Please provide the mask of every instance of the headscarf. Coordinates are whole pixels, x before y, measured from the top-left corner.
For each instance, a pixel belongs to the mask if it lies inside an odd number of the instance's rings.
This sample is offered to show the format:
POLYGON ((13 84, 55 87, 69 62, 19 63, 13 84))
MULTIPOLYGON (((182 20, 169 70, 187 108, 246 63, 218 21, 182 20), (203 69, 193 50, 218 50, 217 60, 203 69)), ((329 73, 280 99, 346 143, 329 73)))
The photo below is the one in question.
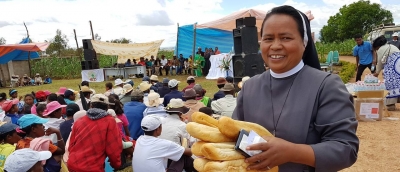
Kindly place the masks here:
POLYGON ((310 25, 310 21, 309 21, 307 16, 302 12, 298 11, 301 16, 303 20, 302 23, 302 25, 305 29, 305 32, 307 36, 308 41, 304 51, 302 59, 303 59, 304 64, 316 69, 321 70, 320 64, 317 51, 313 40, 312 37, 310 25), (305 27, 304 26, 305 23, 305 27))

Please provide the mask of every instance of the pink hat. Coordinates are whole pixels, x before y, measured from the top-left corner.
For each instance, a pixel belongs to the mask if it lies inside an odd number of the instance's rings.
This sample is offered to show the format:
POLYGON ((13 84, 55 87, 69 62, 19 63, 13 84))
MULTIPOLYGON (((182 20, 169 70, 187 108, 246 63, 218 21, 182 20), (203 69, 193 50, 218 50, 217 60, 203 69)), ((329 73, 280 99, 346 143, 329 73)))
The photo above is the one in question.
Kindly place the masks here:
POLYGON ((6 112, 10 110, 11 109, 13 105, 15 105, 19 103, 19 100, 17 99, 13 99, 15 100, 6 100, 1 106, 2 110, 4 110, 6 112))
POLYGON ((46 109, 43 115, 43 116, 47 116, 50 115, 50 114, 58 109, 66 107, 66 105, 62 105, 58 102, 57 101, 53 101, 51 102, 46 105, 46 109))
MULTIPOLYGON (((52 93, 48 90, 45 90, 44 92, 46 96, 50 95, 52 93)), ((65 91, 64 90, 64 92, 65 92, 65 91)))
POLYGON ((66 87, 60 87, 58 92, 55 94, 60 95, 64 95, 64 94, 67 89, 66 87))

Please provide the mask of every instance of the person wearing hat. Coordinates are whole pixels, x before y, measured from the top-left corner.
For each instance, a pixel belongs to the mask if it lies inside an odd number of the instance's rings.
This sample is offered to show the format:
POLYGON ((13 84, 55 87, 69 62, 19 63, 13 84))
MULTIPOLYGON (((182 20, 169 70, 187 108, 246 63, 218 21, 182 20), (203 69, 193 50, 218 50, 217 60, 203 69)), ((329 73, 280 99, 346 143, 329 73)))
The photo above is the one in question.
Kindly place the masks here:
POLYGON ((232 117, 232 114, 234 110, 236 107, 236 98, 234 97, 235 91, 234 85, 231 83, 226 83, 222 89, 221 87, 221 91, 223 91, 225 95, 225 97, 212 102, 211 105, 212 110, 218 114, 222 116, 232 117))
POLYGON ((12 75, 10 80, 11 86, 12 88, 17 87, 21 84, 20 83, 19 79, 16 75, 12 75))
POLYGON ((144 94, 144 102, 148 102, 148 97, 147 97, 150 92, 150 89, 152 85, 151 84, 146 82, 142 82, 139 86, 139 88, 144 94))
MULTIPOLYGON (((181 116, 189 112, 189 108, 185 107, 184 102, 180 99, 172 99, 166 108, 168 115, 162 122, 163 129, 160 136, 157 138, 168 140, 173 142, 179 145, 182 145, 182 140, 187 139, 188 143, 192 138, 186 130, 186 123, 184 123, 181 116)), ((193 167, 193 158, 188 156, 184 155, 178 161, 174 161, 168 160, 169 167, 168 165, 168 171, 181 171, 185 168, 185 171, 197 171, 193 167)))
POLYGON ((0 142, 1 140, 0 147, 0 171, 3 171, 4 169, 4 165, 5 161, 10 154, 15 151, 16 148, 15 143, 16 145, 21 138, 18 134, 17 131, 18 125, 13 124, 4 122, 1 122, 0 125, 0 142))
MULTIPOLYGON (((51 127, 59 130, 60 128, 60 124, 64 122, 65 121, 62 117, 61 119, 63 113, 62 112, 63 108, 67 107, 65 106, 67 105, 62 105, 57 101, 52 101, 46 105, 46 109, 43 115, 45 117, 48 119, 48 122, 44 124, 45 128, 49 128, 51 127)), ((55 134, 51 134, 53 135, 49 135, 49 137, 53 143, 56 143, 57 141, 57 135, 55 134)))
MULTIPOLYGON (((91 100, 90 96, 92 93, 92 92, 89 87, 85 86, 82 86, 80 91, 82 92, 85 99, 88 105, 89 105, 89 104, 91 100)), ((78 99, 75 103, 79 106, 80 110, 84 110, 82 103, 82 99, 78 99)))
POLYGON ((123 88, 124 82, 120 79, 119 78, 114 81, 115 82, 114 86, 116 87, 113 89, 114 94, 118 95, 116 96, 121 96, 123 93, 123 88))
POLYGON ((399 34, 399 32, 394 32, 392 35, 392 40, 388 43, 393 45, 396 46, 399 50, 400 48, 400 41, 398 40, 399 34))
POLYGON ((131 101, 126 103, 125 104, 123 108, 129 124, 128 128, 131 136, 133 140, 137 140, 141 134, 142 136, 143 134, 143 130, 141 129, 140 122, 141 122, 143 118, 143 114, 144 110, 148 107, 143 103, 144 94, 141 90, 137 89, 133 89, 131 93, 131 101))
POLYGON ((152 90, 148 96, 148 102, 144 102, 147 107, 144 111, 143 114, 143 116, 152 115, 156 115, 162 118, 164 118, 168 115, 167 114, 164 107, 161 102, 164 100, 162 99, 160 99, 160 95, 157 93, 153 91, 152 90))
POLYGON ((135 149, 132 159, 132 166, 134 172, 161 172, 166 171, 167 167, 168 159, 174 161, 178 161, 184 155, 188 156, 192 156, 191 148, 185 148, 180 145, 168 140, 158 138, 162 132, 162 121, 158 116, 149 115, 145 116, 141 122, 141 127, 144 131, 144 135, 140 136, 136 142, 135 149))
POLYGON ((22 149, 14 151, 6 160, 4 166, 4 170, 8 172, 40 172, 44 171, 44 166, 43 168, 42 161, 48 160, 52 155, 50 151, 35 151, 31 149, 27 148, 23 149, 22 149))
POLYGON ((233 85, 234 79, 232 76, 228 76, 225 78, 228 83, 232 83, 233 85))
POLYGON ((214 101, 219 99, 225 97, 225 94, 220 89, 224 87, 224 86, 227 82, 225 78, 223 77, 219 77, 217 80, 217 82, 218 92, 215 93, 213 98, 212 100, 214 101))
POLYGON ((158 88, 158 93, 159 93, 161 98, 164 98, 165 95, 171 92, 171 90, 168 86, 169 80, 168 78, 164 78, 162 84, 162 86, 158 88))
POLYGON ((65 91, 64 94, 64 101, 65 101, 67 105, 73 103, 75 104, 76 94, 71 90, 69 89, 65 91))
POLYGON ((67 141, 69 137, 71 131, 72 125, 74 122, 74 118, 73 118, 75 113, 79 111, 80 109, 78 105, 74 103, 73 103, 66 105, 66 116, 65 121, 62 122, 59 126, 62 137, 64 141, 67 141))
POLYGON ((150 83, 150 77, 149 76, 145 76, 142 78, 142 82, 145 82, 150 83))
POLYGON ((128 84, 125 84, 123 87, 123 94, 120 98, 120 102, 123 104, 124 104, 131 101, 131 93, 133 89, 132 85, 128 84))
POLYGON ((201 102, 197 100, 196 99, 196 92, 192 87, 191 89, 187 89, 184 93, 183 98, 186 100, 184 104, 185 104, 186 107, 190 108, 190 111, 183 116, 185 120, 188 120, 188 122, 191 122, 191 116, 194 112, 198 112, 198 111, 201 107, 205 107, 205 105, 201 102))
POLYGON ((43 82, 42 78, 41 78, 39 73, 36 73, 34 80, 36 86, 37 85, 41 85, 43 82))
POLYGON ((201 102, 207 107, 211 107, 211 100, 212 102, 211 98, 207 97, 203 91, 204 90, 200 84, 196 84, 193 88, 196 92, 196 100, 200 101, 201 102))
POLYGON ((38 108, 39 104, 47 104, 47 96, 45 92, 43 91, 37 91, 35 94, 36 102, 31 108, 31 114, 35 114, 38 115, 37 110, 37 106, 38 108))
POLYGON ((23 80, 22 84, 23 82, 23 86, 29 86, 30 84, 31 78, 27 76, 29 75, 25 74, 23 76, 23 80))
POLYGON ((18 91, 15 89, 11 89, 9 90, 10 100, 18 100, 17 106, 18 108, 18 112, 22 112, 24 104, 24 102, 20 100, 24 99, 23 98, 23 96, 18 96, 18 91))
POLYGON ((96 94, 96 91, 89 86, 89 81, 82 81, 81 84, 81 86, 85 86, 89 87, 92 92, 91 97, 95 94, 96 94))
MULTIPOLYGON (((248 76, 244 76, 246 77, 243 77, 241 82, 238 83, 239 90, 240 89, 242 89, 243 84, 249 79, 251 78, 248 76)), ((241 92, 239 91, 237 94, 238 94, 241 92)))
MULTIPOLYGON (((18 124, 18 120, 20 117, 20 115, 18 115, 18 108, 17 104, 20 102, 16 99, 12 100, 8 100, 3 103, 1 107, 3 111, 4 111, 7 117, 8 117, 7 120, 12 120, 10 121, 6 121, 14 124, 18 124)), ((6 120, 5 118, 4 120, 6 120)))
POLYGON ((163 104, 166 108, 172 98, 184 99, 183 98, 183 92, 178 91, 178 89, 180 81, 175 80, 177 79, 173 79, 168 82, 168 87, 169 87, 171 91, 164 96, 163 104))
POLYGON ((127 84, 129 84, 133 87, 134 86, 134 82, 130 79, 128 79, 124 82, 127 84))
POLYGON ((109 158, 110 164, 113 168, 118 168, 121 166, 122 138, 119 134, 118 128, 114 118, 109 115, 107 111, 110 104, 108 97, 102 94, 95 94, 91 99, 91 108, 87 110, 87 115, 74 123, 72 129, 69 141, 69 158, 67 164, 70 171, 86 171, 89 169, 92 171, 104 171, 104 163, 107 156, 109 158))
POLYGON ((157 75, 151 75, 150 80, 150 84, 152 84, 151 88, 149 89, 151 90, 155 90, 153 91, 158 92, 158 90, 161 86, 162 88, 162 83, 159 82, 158 77, 157 75))

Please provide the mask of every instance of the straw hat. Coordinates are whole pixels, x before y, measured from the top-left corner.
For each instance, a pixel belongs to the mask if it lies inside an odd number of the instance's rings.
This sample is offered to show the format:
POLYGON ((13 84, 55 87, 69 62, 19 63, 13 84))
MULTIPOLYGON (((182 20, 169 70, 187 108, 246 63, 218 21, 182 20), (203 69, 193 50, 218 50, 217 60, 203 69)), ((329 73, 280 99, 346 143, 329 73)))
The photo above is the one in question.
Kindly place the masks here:
POLYGON ((183 101, 181 100, 183 99, 178 99, 172 98, 169 103, 167 107, 166 106, 166 111, 169 113, 179 113, 186 114, 190 109, 185 106, 183 101))
POLYGON ((131 84, 125 84, 123 87, 123 94, 126 94, 133 90, 133 88, 131 84))
POLYGON ((145 105, 149 107, 157 107, 163 102, 163 98, 160 98, 160 95, 152 90, 151 91, 148 95, 148 102, 145 102, 145 105))
POLYGON ((238 87, 241 88, 242 88, 243 84, 249 79, 251 78, 248 76, 244 76, 246 77, 243 77, 241 82, 238 83, 238 87))
POLYGON ((158 76, 156 75, 151 75, 150 80, 151 81, 158 81, 158 76))

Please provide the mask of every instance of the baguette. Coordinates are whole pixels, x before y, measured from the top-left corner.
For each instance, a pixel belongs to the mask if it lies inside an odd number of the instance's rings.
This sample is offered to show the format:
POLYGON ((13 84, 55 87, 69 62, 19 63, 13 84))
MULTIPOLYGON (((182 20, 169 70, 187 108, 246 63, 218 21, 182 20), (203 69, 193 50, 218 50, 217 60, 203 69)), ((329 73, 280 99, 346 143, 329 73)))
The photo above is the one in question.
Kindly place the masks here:
POLYGON ((238 138, 240 130, 243 129, 249 132, 252 130, 262 137, 265 136, 273 136, 269 131, 260 125, 259 125, 255 123, 247 122, 235 120, 229 117, 222 116, 219 120, 218 123, 218 128, 220 132, 226 136, 235 140, 238 138))
POLYGON ((211 161, 207 162, 203 169, 203 171, 210 172, 277 172, 279 171, 278 167, 271 168, 270 170, 262 170, 264 171, 256 170, 247 170, 248 164, 243 161, 246 159, 237 159, 239 160, 223 161, 211 161))
POLYGON ((217 120, 212 117, 201 112, 194 112, 192 115, 192 121, 195 122, 212 127, 218 128, 218 120, 217 120))
POLYGON ((193 162, 194 167, 197 171, 201 172, 205 171, 204 168, 207 162, 208 164, 209 160, 202 158, 196 158, 193 162))
POLYGON ((240 153, 234 149, 235 143, 233 142, 228 142, 226 143, 206 143, 202 145, 201 150, 203 156, 204 154, 204 157, 210 160, 215 160, 224 161, 231 160, 244 159, 245 157, 240 153))
POLYGON ((196 142, 192 145, 191 149, 192 153, 193 154, 198 157, 203 157, 204 155, 202 153, 201 149, 203 145, 207 143, 208 142, 199 141, 197 142, 196 142))
POLYGON ((186 125, 186 129, 189 134, 194 137, 203 141, 216 143, 225 142, 234 142, 235 140, 224 135, 217 129, 219 128, 215 128, 205 125, 194 122, 190 122, 186 125))

